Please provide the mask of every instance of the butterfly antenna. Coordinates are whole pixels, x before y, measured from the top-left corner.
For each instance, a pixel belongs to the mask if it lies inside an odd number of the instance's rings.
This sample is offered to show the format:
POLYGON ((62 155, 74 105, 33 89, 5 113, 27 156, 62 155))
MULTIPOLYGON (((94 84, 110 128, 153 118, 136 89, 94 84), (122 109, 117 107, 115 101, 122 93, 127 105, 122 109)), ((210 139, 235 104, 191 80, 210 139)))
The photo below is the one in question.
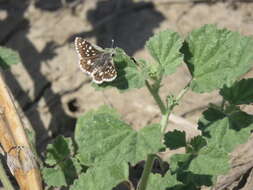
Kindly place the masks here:
POLYGON ((112 49, 113 49, 111 53, 112 56, 116 55, 115 54, 114 43, 114 39, 112 39, 111 48, 112 49))
POLYGON ((112 48, 114 48, 114 39, 112 39, 111 49, 112 48))

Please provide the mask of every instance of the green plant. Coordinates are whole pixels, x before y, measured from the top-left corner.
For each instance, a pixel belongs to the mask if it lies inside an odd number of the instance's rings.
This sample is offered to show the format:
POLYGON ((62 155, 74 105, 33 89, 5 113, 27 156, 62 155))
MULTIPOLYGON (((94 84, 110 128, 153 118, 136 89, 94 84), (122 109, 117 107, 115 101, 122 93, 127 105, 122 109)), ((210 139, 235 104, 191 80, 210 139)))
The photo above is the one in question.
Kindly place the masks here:
POLYGON ((5 47, 1 47, 0 45, 0 68, 3 69, 7 69, 12 65, 17 64, 21 62, 20 58, 17 52, 16 52, 11 49, 5 47))
POLYGON ((237 80, 251 68, 253 60, 253 39, 225 29, 218 29, 213 25, 205 25, 199 29, 192 31, 184 42, 177 33, 168 30, 158 33, 147 41, 146 47, 155 60, 152 64, 144 60, 135 60, 126 55, 122 49, 116 48, 116 55, 114 59, 118 72, 118 76, 115 81, 98 85, 92 84, 97 90, 114 87, 123 92, 130 89, 146 87, 161 110, 161 119, 160 123, 149 125, 144 127, 138 131, 133 130, 130 125, 121 120, 119 115, 114 109, 104 106, 96 110, 89 111, 78 119, 73 140, 60 136, 53 143, 48 145, 46 159, 47 166, 43 170, 44 179, 49 186, 66 186, 73 190, 83 189, 88 190, 109 190, 123 182, 130 184, 129 177, 129 168, 145 159, 145 166, 136 189, 141 190, 161 190, 198 189, 202 186, 213 186, 218 175, 225 174, 229 169, 229 153, 239 144, 246 142, 253 127, 253 116, 246 113, 240 109, 239 105, 253 103, 252 79, 237 80), (204 112, 198 124, 202 134, 187 141, 184 132, 178 131, 166 132, 169 116, 175 106, 179 104, 182 97, 190 90, 199 93, 210 92, 218 89, 223 99, 221 105, 212 105, 204 112), (174 72, 182 64, 184 60, 193 78, 178 95, 169 94, 164 101, 161 97, 159 92, 163 79, 174 72), (161 160, 157 154, 167 148, 174 149, 185 146, 186 154, 174 154, 169 160, 161 160), (164 163, 169 163, 169 170, 162 175, 152 173, 153 162, 157 159, 163 169, 164 163), (72 141, 76 144, 75 148, 72 141))

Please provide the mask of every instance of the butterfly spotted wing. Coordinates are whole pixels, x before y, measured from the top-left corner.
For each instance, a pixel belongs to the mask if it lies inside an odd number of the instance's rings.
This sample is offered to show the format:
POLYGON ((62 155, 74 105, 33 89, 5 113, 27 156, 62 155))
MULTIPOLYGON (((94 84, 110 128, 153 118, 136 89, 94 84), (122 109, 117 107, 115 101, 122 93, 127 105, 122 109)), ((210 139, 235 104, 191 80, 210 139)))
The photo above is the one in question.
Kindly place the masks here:
POLYGON ((114 80, 117 76, 116 68, 115 68, 112 57, 112 53, 104 51, 102 48, 98 47, 83 39, 79 37, 78 36, 75 40, 75 44, 76 50, 79 56, 79 63, 81 70, 90 75, 95 83, 100 84, 104 82, 105 81, 109 82, 114 80))

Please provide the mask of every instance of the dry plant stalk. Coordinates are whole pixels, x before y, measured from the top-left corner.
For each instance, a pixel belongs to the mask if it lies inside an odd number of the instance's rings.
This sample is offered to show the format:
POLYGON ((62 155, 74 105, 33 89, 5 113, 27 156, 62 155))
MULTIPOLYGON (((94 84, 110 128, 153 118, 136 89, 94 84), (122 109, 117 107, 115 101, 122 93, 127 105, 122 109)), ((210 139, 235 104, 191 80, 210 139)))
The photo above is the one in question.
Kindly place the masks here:
POLYGON ((24 130, 23 124, 18 114, 11 94, 9 90, 4 81, 2 74, 0 76, 0 138, 0 142, 2 147, 4 151, 7 156, 7 163, 12 173, 15 177, 18 183, 21 190, 42 190, 42 184, 41 179, 40 172, 37 165, 36 160, 33 154, 27 137, 24 130))

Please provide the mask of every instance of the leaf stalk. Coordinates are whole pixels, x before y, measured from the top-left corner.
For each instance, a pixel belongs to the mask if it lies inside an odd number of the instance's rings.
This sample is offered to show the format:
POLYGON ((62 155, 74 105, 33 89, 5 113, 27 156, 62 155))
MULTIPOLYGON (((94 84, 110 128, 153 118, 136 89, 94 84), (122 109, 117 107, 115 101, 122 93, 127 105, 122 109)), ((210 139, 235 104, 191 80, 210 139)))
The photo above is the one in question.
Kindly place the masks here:
POLYGON ((146 80, 145 82, 146 86, 153 97, 155 101, 159 107, 160 110, 162 114, 165 114, 166 113, 166 109, 167 109, 159 94, 160 83, 159 81, 154 84, 155 85, 150 85, 148 81, 146 80))
POLYGON ((148 179, 150 175, 153 165, 153 163, 156 157, 157 156, 153 154, 149 154, 147 158, 143 172, 141 177, 140 182, 137 188, 137 190, 146 190, 147 185, 148 183, 148 179))
POLYGON ((145 83, 150 93, 157 104, 161 112, 162 116, 160 124, 161 124, 161 130, 162 134, 164 134, 167 127, 169 117, 173 109, 174 108, 189 89, 190 82, 187 84, 185 88, 181 90, 177 97, 175 98, 172 96, 168 96, 166 103, 166 104, 163 102, 160 96, 159 92, 161 80, 161 78, 157 80, 156 80, 154 84, 152 86, 146 79, 145 83))

